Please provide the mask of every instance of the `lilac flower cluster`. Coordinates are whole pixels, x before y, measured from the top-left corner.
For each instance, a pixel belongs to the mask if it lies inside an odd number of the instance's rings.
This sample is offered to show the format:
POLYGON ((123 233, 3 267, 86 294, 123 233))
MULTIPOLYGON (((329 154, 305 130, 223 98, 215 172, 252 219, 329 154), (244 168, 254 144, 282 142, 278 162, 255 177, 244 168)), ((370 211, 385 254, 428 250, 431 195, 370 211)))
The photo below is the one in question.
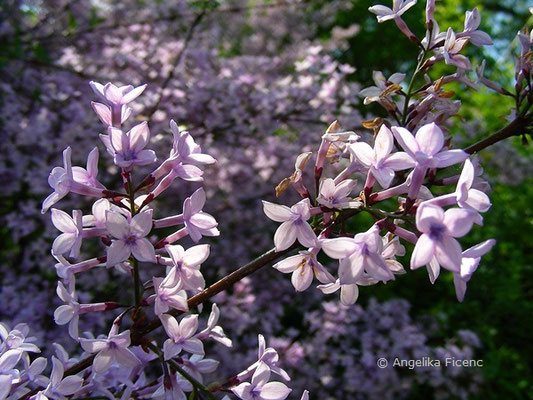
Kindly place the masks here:
MULTIPOLYGON (((468 282, 477 268, 481 258, 496 242, 490 239, 464 251, 457 239, 465 236, 476 225, 483 225, 482 213, 488 210, 492 204, 485 192, 489 186, 481 179, 477 161, 468 157, 479 148, 452 149, 441 127, 459 109, 460 103, 452 101, 443 88, 444 84, 455 81, 475 86, 466 74, 472 68, 469 59, 460 53, 469 42, 477 46, 491 45, 491 39, 485 32, 478 30, 481 18, 477 8, 466 13, 464 31, 456 34, 450 27, 445 35, 434 18, 434 1, 428 0, 426 10, 427 35, 421 40, 413 34, 401 17, 416 1, 394 2, 393 9, 380 5, 369 8, 378 16, 378 23, 393 19, 402 33, 421 48, 417 66, 408 85, 401 87, 405 74, 395 73, 387 80, 379 70, 374 75, 376 86, 360 91, 366 103, 377 101, 389 114, 391 121, 379 118, 362 123, 374 131, 374 146, 361 142, 355 132, 343 132, 336 120, 328 128, 317 151, 314 170, 315 196, 301 180, 302 172, 311 156, 309 152, 300 155, 296 162, 297 172, 280 184, 277 196, 292 185, 303 199, 290 208, 264 201, 264 213, 273 221, 282 222, 274 236, 276 251, 282 251, 297 242, 307 250, 277 263, 274 267, 284 273, 292 273, 292 284, 297 291, 308 289, 315 275, 321 284, 317 288, 327 294, 340 290, 341 303, 352 304, 357 300, 360 287, 389 281, 406 272, 395 258, 406 253, 399 239, 414 244, 410 262, 411 270, 426 266, 431 283, 438 278, 441 267, 453 273, 457 299, 463 302, 468 282), (360 213, 370 213, 375 223, 365 231, 354 234, 349 227, 349 219, 360 213), (455 68, 456 73, 433 80, 430 76, 431 68, 441 60, 455 68), (339 260, 336 278, 316 259, 321 251, 330 258, 339 260), (343 162, 345 167, 340 173, 333 169, 333 178, 322 178, 327 158, 335 162, 343 162), (446 187, 457 184, 453 192, 435 197, 431 190, 436 187, 446 187), (389 210, 378 207, 378 203, 397 197, 396 209, 389 210), (361 192, 352 194, 356 187, 355 175, 362 174, 365 180, 361 192), (449 167, 464 162, 460 175, 443 172, 449 167), (425 82, 418 88, 414 87, 422 73, 425 82)), ((528 124, 531 117, 531 88, 524 77, 530 75, 531 62, 525 51, 531 48, 531 37, 519 32, 523 51, 518 61, 515 90, 517 120, 528 124)), ((497 90, 486 78, 483 83, 497 90)), ((502 89, 501 94, 512 94, 502 89)))

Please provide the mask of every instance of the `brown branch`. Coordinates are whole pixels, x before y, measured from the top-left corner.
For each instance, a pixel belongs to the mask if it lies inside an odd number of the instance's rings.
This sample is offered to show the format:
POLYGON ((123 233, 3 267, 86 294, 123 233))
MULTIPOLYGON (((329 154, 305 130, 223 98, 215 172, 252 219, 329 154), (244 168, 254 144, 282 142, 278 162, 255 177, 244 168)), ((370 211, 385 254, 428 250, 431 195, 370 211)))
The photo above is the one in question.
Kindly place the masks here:
POLYGON ((523 117, 518 117, 509 124, 495 133, 464 149, 465 152, 472 154, 503 140, 513 136, 518 136, 522 134, 526 133, 527 128, 531 128, 533 120, 533 115, 531 113, 523 117))

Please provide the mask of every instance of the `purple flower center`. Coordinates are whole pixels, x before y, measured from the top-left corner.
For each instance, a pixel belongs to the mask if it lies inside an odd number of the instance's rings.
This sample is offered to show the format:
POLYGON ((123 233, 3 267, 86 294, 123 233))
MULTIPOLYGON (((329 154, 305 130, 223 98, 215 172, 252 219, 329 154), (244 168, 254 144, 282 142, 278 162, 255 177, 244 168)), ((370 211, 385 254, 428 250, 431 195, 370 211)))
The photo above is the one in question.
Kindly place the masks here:
POLYGON ((432 224, 429 231, 429 236, 434 240, 440 240, 447 228, 443 225, 432 224))
POLYGON ((136 237, 133 235, 128 235, 124 240, 126 245, 135 245, 136 241, 136 237))

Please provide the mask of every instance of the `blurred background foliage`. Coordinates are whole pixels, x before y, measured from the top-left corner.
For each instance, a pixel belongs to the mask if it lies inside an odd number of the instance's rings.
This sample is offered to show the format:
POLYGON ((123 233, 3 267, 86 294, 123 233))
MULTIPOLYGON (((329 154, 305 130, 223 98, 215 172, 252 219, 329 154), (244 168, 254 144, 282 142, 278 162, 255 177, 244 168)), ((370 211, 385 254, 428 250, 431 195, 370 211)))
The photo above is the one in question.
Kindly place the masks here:
MULTIPOLYGON (((416 316, 431 315, 441 322, 443 328, 435 338, 447 338, 459 329, 468 329, 478 334, 483 346, 475 356, 484 360, 483 374, 484 382, 474 399, 533 399, 533 245, 531 240, 533 221, 533 180, 531 176, 513 180, 514 170, 504 168, 508 160, 500 159, 485 170, 492 184, 492 209, 486 214, 484 227, 478 228, 464 240, 465 248, 488 238, 495 238, 498 244, 484 259, 469 285, 465 301, 461 304, 456 302, 451 273, 444 273, 432 286, 424 269, 411 272, 388 284, 362 288, 358 304, 366 306, 372 297, 382 301, 398 298, 407 299, 412 304, 411 311, 416 316)), ((355 68, 348 78, 364 87, 372 85, 372 71, 379 70, 388 76, 395 72, 408 72, 413 70, 418 49, 400 34, 393 23, 378 24, 374 15, 366 10, 376 2, 367 0, 352 0, 351 7, 342 7, 324 24, 314 24, 313 13, 328 6, 328 1, 308 0, 295 3, 305 10, 299 24, 309 24, 312 38, 323 42, 334 58, 355 68), (340 47, 330 46, 337 36, 347 38, 340 47)), ((470 46, 468 53, 474 66, 487 59, 486 75, 503 86, 512 86, 513 52, 516 48, 516 32, 525 26, 531 27, 530 1, 522 0, 437 0, 436 17, 442 29, 448 26, 461 31, 465 11, 477 6, 482 14, 481 29, 489 32, 494 40, 494 47, 482 49, 470 46)), ((512 101, 482 88, 477 92, 459 85, 450 86, 463 105, 452 129, 459 143, 471 143, 504 126, 512 101)), ((28 64, 50 64, 54 62, 46 37, 26 41, 28 31, 22 29, 13 35, 0 37, 0 67, 8 65, 14 60, 26 60, 28 64)), ((91 30, 107 23, 98 10, 98 2, 94 2, 88 17, 81 26, 75 14, 66 9, 68 23, 62 32, 65 40, 74 40, 78 30, 91 30)), ((219 56, 229 58, 242 54, 244 40, 255 32, 256 26, 251 22, 242 24, 240 29, 232 32, 231 40, 220 40, 219 56)), ((10 13, 22 13, 37 26, 42 23, 40 9, 29 2, 22 8, 18 2, 7 1, 0 4, 2 18, 9 18, 10 13)), ((421 38, 424 34, 423 17, 425 2, 421 1, 403 16, 411 29, 421 38)), ((528 164, 532 161, 532 145, 523 145, 519 138, 509 140, 528 164)), ((384 115, 378 106, 364 107, 361 101, 352 105, 364 116, 384 115)), ((190 1, 191 9, 215 9, 226 5, 222 2, 190 1)), ((0 230, 3 251, 15 245, 7 228, 3 226, 0 230)), ((136 1, 139 10, 147 10, 165 1, 136 1)), ((285 2, 248 0, 245 5, 251 8, 285 2)), ((428 398, 425 389, 421 387, 412 391, 410 399, 428 398)), ((289 30, 281 39, 278 46, 288 46, 293 42, 289 30)), ((498 159, 499 155, 489 150, 481 154, 484 160, 498 159)), ((295 134, 286 127, 281 127, 275 132, 281 135, 295 134)), ((3 213, 10 208, 12 198, 2 204, 3 213)), ((34 89, 33 95, 37 98, 40 90, 34 89)), ((289 309, 286 320, 292 319, 289 309)))

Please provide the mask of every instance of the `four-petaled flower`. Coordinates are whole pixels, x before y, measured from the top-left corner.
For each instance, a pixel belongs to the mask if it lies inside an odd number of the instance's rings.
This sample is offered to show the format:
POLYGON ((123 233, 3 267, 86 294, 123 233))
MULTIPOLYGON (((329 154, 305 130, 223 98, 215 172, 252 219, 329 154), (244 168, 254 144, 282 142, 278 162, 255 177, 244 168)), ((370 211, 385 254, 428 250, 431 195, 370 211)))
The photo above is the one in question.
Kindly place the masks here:
MULTIPOLYGON (((156 315, 160 315, 168 311, 170 307, 183 311, 188 311, 187 296, 183 288, 183 282, 177 274, 175 269, 173 268, 165 278, 154 277, 153 282, 155 293, 153 296, 155 302, 154 311, 156 315)), ((150 301, 151 297, 146 300, 150 301)))
POLYGON ((367 143, 361 142, 357 142, 349 145, 349 150, 353 155, 361 164, 370 169, 370 172, 384 189, 388 188, 394 177, 395 171, 407 169, 414 167, 415 163, 412 157, 408 154, 404 152, 396 152, 391 154, 394 142, 393 136, 390 130, 383 124, 376 136, 374 150, 367 143))
POLYGON ((89 339, 81 338, 80 343, 83 349, 89 353, 97 353, 93 362, 93 371, 97 373, 103 373, 109 369, 113 361, 115 361, 124 366, 129 367, 134 367, 141 362, 129 348, 131 341, 129 329, 117 335, 118 326, 114 324, 107 338, 101 339, 89 339))
POLYGON ((213 216, 202 211, 206 201, 206 196, 203 188, 199 188, 189 197, 185 199, 183 206, 183 219, 187 232, 193 241, 197 243, 203 236, 218 236, 221 232, 216 228, 218 224, 213 216))
POLYGON ((172 316, 168 314, 162 314, 159 317, 166 332, 169 337, 163 344, 164 358, 167 360, 171 359, 180 353, 182 349, 191 353, 203 355, 204 353, 204 347, 202 341, 193 336, 198 327, 198 315, 189 315, 185 317, 179 322, 172 316))
POLYGON ((307 247, 315 247, 317 239, 310 225, 306 222, 310 217, 310 203, 308 197, 294 205, 290 208, 286 206, 263 201, 264 212, 271 220, 282 223, 278 228, 274 236, 274 243, 277 251, 281 251, 287 249, 294 243, 296 239, 303 245, 307 247))
POLYGON ((210 250, 209 245, 205 244, 191 247, 185 251, 181 245, 166 245, 165 249, 170 256, 173 264, 172 270, 176 277, 182 281, 185 288, 192 290, 203 290, 205 287, 205 281, 200 269, 201 264, 208 258, 210 250))
POLYGON ((445 211, 440 207, 430 204, 426 204, 422 203, 417 210, 416 217, 416 224, 417 228, 422 234, 416 243, 411 259, 411 268, 414 269, 430 263, 434 256, 439 265, 453 272, 459 272, 461 263, 461 255, 462 251, 459 243, 455 238, 461 237, 467 234, 470 230, 474 222, 481 224, 481 217, 475 210, 454 208, 445 211))
POLYGON ((328 208, 334 209, 353 208, 360 206, 362 203, 354 200, 348 197, 348 196, 355 187, 358 181, 349 179, 344 180, 337 184, 330 177, 321 182, 319 190, 319 196, 317 199, 318 203, 328 208))
POLYGON ((107 251, 107 267, 112 267, 117 264, 128 259, 131 254, 139 261, 155 262, 155 251, 151 242, 145 238, 149 233, 152 227, 152 210, 148 210, 137 214, 132 218, 127 218, 122 214, 112 211, 107 211, 106 216, 106 226, 108 231, 115 239, 107 251))
POLYGON ((313 275, 322 283, 330 283, 335 281, 332 275, 326 270, 322 264, 317 261, 316 254, 318 250, 311 249, 311 251, 301 251, 298 255, 292 256, 275 264, 273 267, 279 271, 285 273, 292 273, 291 281, 294 287, 298 291, 302 291, 307 289, 311 284, 313 279, 313 275))
POLYGON ((357 234, 354 238, 344 237, 322 240, 321 245, 324 252, 329 256, 340 261, 338 275, 339 273, 339 283, 342 285, 356 284, 365 272, 378 281, 387 281, 395 278, 388 267, 382 254, 383 246, 383 242, 377 226, 373 225, 368 231, 357 234))
POLYGON ((157 157, 154 151, 144 149, 149 140, 150 134, 146 121, 135 126, 125 134, 121 129, 113 127, 108 127, 108 135, 101 134, 100 137, 109 152, 114 158, 114 163, 121 168, 130 169, 135 165, 140 166, 150 164, 156 161, 157 157))

